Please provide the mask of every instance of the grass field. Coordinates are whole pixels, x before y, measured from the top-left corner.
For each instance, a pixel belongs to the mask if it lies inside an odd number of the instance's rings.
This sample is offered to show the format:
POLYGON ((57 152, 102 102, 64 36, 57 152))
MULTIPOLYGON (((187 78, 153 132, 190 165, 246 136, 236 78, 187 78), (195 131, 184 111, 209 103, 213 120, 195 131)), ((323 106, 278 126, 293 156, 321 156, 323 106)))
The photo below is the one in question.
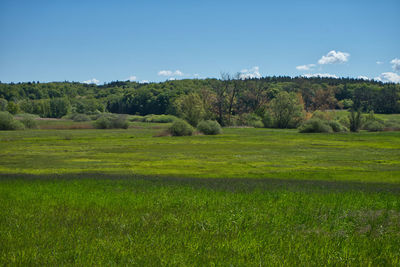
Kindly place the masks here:
POLYGON ((300 134, 293 130, 279 130, 246 128, 224 129, 224 134, 219 136, 155 137, 167 124, 134 123, 129 130, 41 130, 0 132, 0 265, 130 265, 258 265, 400 265, 400 132, 323 134, 300 134))

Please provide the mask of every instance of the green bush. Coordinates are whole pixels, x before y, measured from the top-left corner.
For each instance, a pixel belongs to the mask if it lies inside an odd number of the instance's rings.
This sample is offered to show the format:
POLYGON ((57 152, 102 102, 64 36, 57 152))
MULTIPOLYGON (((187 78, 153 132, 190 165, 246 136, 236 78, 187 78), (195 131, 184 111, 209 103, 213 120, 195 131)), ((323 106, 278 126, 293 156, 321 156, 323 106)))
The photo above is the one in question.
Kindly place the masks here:
POLYGON ((383 131, 385 127, 384 124, 378 121, 368 121, 364 124, 363 129, 366 130, 367 130, 371 132, 382 131, 383 131))
POLYGON ((4 112, 0 112, 0 130, 20 130, 24 129, 24 125, 19 121, 14 119, 14 118, 9 112, 5 111, 4 112))
POLYGON ((339 104, 345 109, 348 109, 353 107, 354 103, 352 99, 344 99, 340 101, 339 100, 339 104))
POLYGON ((73 117, 72 115, 72 120, 76 122, 79 122, 90 121, 91 119, 88 115, 84 114, 77 113, 76 115, 75 113, 73 117))
POLYGON ((151 115, 146 115, 143 119, 144 122, 159 123, 169 123, 173 122, 177 119, 175 116, 171 115, 163 115, 165 114, 160 115, 156 115, 150 114, 151 115))
POLYGON ((385 124, 385 130, 398 131, 400 131, 400 121, 391 118, 386 121, 385 120, 384 126, 385 124))
POLYGON ((257 128, 262 128, 264 125, 261 117, 253 113, 244 113, 244 114, 233 116, 231 116, 231 125, 236 126, 249 126, 257 128))
POLYGON ((220 124, 216 121, 208 120, 204 121, 202 121, 198 124, 197 129, 202 133, 206 135, 216 135, 221 133, 222 131, 220 124))
POLYGON ((129 117, 129 121, 134 122, 142 122, 144 121, 144 117, 139 115, 130 115, 129 117))
POLYGON ((331 127, 334 132, 346 132, 347 130, 347 128, 343 126, 340 122, 333 120, 329 121, 328 122, 329 126, 331 127))
POLYGON ((351 127, 350 126, 350 121, 348 116, 343 116, 338 119, 337 120, 341 125, 347 128, 351 127))
POLYGON ((27 114, 19 114, 21 115, 17 115, 22 118, 21 119, 20 121, 25 127, 26 128, 30 129, 34 129, 38 128, 38 125, 36 120, 35 119, 36 116, 35 115, 27 114))
POLYGON ((274 123, 273 118, 270 112, 268 111, 267 110, 264 114, 263 118, 262 119, 263 126, 266 128, 272 128, 274 127, 274 123))
POLYGON ((305 112, 304 111, 304 106, 300 100, 300 99, 294 92, 290 93, 286 92, 287 91, 283 91, 278 93, 278 94, 269 104, 269 109, 273 118, 274 123, 274 127, 281 128, 297 128, 304 119, 305 112))
POLYGON ((299 132, 302 133, 328 133, 333 131, 332 128, 327 121, 322 120, 318 118, 313 118, 303 123, 299 128, 299 132))
POLYGON ((114 128, 126 129, 130 126, 127 120, 126 115, 101 115, 94 123, 94 127, 98 129, 116 129, 114 128))
POLYGON ((191 93, 187 95, 182 95, 174 101, 174 106, 179 117, 186 120, 189 123, 193 126, 197 126, 198 122, 204 119, 205 112, 204 108, 204 104, 201 98, 198 94, 192 93, 191 93))
POLYGON ((169 128, 168 130, 171 135, 174 136, 189 136, 193 134, 193 128, 190 124, 183 120, 176 120, 169 128))

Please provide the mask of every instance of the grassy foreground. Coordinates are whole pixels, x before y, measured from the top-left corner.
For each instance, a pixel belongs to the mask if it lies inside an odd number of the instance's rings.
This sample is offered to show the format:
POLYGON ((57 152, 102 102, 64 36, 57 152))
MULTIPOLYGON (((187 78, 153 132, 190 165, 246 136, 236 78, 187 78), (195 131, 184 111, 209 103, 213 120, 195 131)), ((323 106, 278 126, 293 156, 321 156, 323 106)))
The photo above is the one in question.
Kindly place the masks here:
POLYGON ((302 134, 289 130, 245 129, 226 129, 223 136, 153 137, 163 126, 154 124, 150 127, 140 123, 128 130, 47 130, 8 132, 0 132, 0 265, 113 265, 117 264, 156 265, 327 265, 400 265, 400 132, 345 134, 302 134))

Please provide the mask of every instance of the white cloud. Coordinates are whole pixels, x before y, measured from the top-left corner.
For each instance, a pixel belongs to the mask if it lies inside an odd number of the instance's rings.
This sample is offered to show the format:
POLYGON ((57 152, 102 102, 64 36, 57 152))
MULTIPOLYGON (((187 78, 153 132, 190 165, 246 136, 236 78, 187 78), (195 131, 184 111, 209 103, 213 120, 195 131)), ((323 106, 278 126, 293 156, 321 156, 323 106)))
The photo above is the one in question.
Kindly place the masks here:
POLYGON ((240 79, 248 79, 257 78, 261 78, 262 76, 259 71, 259 67, 257 66, 252 67, 254 68, 249 69, 245 69, 241 70, 240 74, 239 75, 240 79))
POLYGON ((167 81, 173 81, 177 79, 175 77, 171 77, 167 79, 169 80, 167 81))
POLYGON ((380 61, 376 61, 376 64, 381 65, 385 62, 380 61))
POLYGON ((139 82, 144 84, 145 83, 149 83, 149 81, 147 80, 142 80, 139 82))
POLYGON ((323 56, 322 57, 318 62, 318 64, 325 65, 323 64, 327 64, 342 63, 347 62, 350 55, 349 53, 332 50, 333 51, 328 52, 327 55, 323 56))
POLYGON ((90 84, 96 84, 97 85, 101 82, 95 78, 93 78, 85 81, 83 81, 83 83, 90 84))
POLYGON ((392 65, 393 70, 396 71, 400 71, 400 59, 396 58, 394 59, 390 62, 392 65))
POLYGON ((158 72, 158 75, 161 76, 172 76, 172 71, 168 70, 162 70, 158 72))
POLYGON ((133 75, 132 76, 128 76, 130 77, 126 80, 132 81, 130 82, 136 81, 137 77, 133 75))
POLYGON ((296 67, 297 70, 309 70, 314 67, 315 67, 315 64, 309 64, 305 65, 301 65, 296 67))
POLYGON ((400 83, 400 75, 397 74, 392 72, 387 72, 383 73, 379 76, 374 78, 374 80, 381 81, 381 82, 385 82, 400 83))
POLYGON ((367 80, 371 80, 366 76, 361 75, 356 78, 358 79, 367 80))
POLYGON ((173 76, 183 76, 184 75, 180 70, 176 70, 173 74, 175 75, 173 76))
POLYGON ((313 74, 306 74, 302 75, 302 77, 311 78, 317 77, 324 78, 338 78, 338 76, 332 74, 326 73, 315 73, 313 74))
POLYGON ((179 70, 174 71, 168 70, 162 70, 158 72, 158 75, 161 76, 182 76, 185 74, 179 70))

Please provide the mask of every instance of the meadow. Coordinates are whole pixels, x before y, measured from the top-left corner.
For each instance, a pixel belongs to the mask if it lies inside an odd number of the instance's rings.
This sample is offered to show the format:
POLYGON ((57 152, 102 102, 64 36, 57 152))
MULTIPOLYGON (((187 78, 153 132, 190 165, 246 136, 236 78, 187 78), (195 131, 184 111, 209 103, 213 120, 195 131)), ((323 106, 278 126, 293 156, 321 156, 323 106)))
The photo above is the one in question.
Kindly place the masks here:
POLYGON ((126 130, 64 129, 48 129, 53 122, 46 122, 42 130, 0 132, 0 265, 181 265, 264 266, 275 265, 400 265, 400 132, 308 134, 301 134, 294 130, 243 128, 224 128, 223 135, 211 136, 200 135, 181 137, 158 136, 168 124, 135 122, 126 130))

